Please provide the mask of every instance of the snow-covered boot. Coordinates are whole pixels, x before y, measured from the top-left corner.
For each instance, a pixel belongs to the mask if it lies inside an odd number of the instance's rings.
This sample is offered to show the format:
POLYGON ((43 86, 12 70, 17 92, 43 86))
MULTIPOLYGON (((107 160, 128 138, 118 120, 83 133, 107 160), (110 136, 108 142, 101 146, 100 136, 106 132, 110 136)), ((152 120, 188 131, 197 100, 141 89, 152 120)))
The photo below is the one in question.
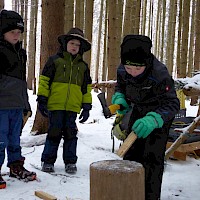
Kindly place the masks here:
POLYGON ((19 179, 23 179, 25 181, 31 181, 36 180, 36 174, 35 172, 31 172, 24 168, 24 161, 16 161, 14 162, 9 165, 10 169, 10 177, 18 178, 19 179))
POLYGON ((0 189, 2 189, 6 188, 6 183, 3 178, 1 174, 1 165, 0 167, 0 189))
POLYGON ((78 171, 77 170, 76 164, 68 163, 70 164, 66 164, 65 167, 65 172, 70 174, 74 174, 78 171))
POLYGON ((48 172, 49 173, 54 172, 54 164, 47 163, 43 162, 42 165, 42 171, 44 172, 48 172))

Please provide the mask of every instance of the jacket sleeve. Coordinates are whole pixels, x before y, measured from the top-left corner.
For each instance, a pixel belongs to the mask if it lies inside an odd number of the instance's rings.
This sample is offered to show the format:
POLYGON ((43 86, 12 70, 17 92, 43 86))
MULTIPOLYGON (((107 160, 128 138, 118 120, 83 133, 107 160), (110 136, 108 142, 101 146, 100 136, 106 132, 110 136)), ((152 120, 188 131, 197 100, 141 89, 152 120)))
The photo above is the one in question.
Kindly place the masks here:
POLYGON ((31 111, 31 107, 29 101, 28 91, 26 79, 26 70, 27 56, 26 51, 25 49, 21 49, 20 54, 22 58, 23 68, 22 87, 22 94, 24 102, 24 108, 29 111, 31 111))
POLYGON ((82 103, 92 103, 92 97, 91 93, 92 87, 92 80, 90 75, 90 71, 87 65, 86 71, 84 73, 84 79, 83 84, 81 88, 82 94, 83 94, 82 103))
POLYGON ((157 92, 161 92, 162 94, 160 100, 160 106, 155 111, 155 112, 160 114, 165 122, 166 122, 174 118, 174 117, 178 112, 180 109, 180 103, 178 98, 177 97, 176 92, 174 86, 174 79, 173 81, 172 77, 168 77, 168 78, 164 80, 160 83, 156 89, 157 89, 157 92))
POLYGON ((49 96, 50 88, 52 82, 55 74, 55 65, 53 61, 54 60, 53 57, 49 57, 49 58, 44 67, 42 73, 39 78, 39 82, 38 93, 37 95, 41 95, 47 97, 49 96))

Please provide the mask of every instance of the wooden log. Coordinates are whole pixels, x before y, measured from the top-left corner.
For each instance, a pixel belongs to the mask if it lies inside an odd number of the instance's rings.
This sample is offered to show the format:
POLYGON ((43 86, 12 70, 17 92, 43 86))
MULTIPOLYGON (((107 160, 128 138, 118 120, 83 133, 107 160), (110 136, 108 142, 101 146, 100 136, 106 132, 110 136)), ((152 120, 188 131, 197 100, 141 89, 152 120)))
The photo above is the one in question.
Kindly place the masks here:
POLYGON ((123 160, 108 160, 104 161, 100 161, 90 164, 90 200, 145 200, 145 181, 144 170, 143 166, 139 163, 133 161, 123 160))
POLYGON ((35 196, 36 196, 44 200, 57 200, 57 198, 49 194, 42 191, 35 191, 35 196))
POLYGON ((128 136, 120 147, 117 152, 117 154, 119 157, 123 157, 128 150, 130 148, 137 138, 137 135, 132 131, 128 136))
POLYGON ((26 116, 23 116, 23 127, 24 127, 28 119, 31 115, 32 114, 29 110, 26 116))

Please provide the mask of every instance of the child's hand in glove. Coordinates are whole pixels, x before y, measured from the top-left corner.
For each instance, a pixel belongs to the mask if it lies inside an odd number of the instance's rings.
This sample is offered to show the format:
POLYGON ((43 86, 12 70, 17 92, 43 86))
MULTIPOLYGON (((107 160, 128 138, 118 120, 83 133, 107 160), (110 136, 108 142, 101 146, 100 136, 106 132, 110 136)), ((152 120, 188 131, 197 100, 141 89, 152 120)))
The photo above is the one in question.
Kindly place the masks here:
POLYGON ((150 112, 146 114, 146 116, 140 119, 136 120, 132 127, 132 130, 137 134, 138 138, 146 138, 153 130, 157 128, 161 128, 163 125, 163 118, 162 120, 161 115, 155 112, 150 112))
POLYGON ((112 104, 122 105, 123 106, 123 110, 118 110, 116 111, 120 114, 126 114, 130 109, 130 107, 127 103, 125 99, 125 95, 119 92, 116 92, 112 97, 112 104))

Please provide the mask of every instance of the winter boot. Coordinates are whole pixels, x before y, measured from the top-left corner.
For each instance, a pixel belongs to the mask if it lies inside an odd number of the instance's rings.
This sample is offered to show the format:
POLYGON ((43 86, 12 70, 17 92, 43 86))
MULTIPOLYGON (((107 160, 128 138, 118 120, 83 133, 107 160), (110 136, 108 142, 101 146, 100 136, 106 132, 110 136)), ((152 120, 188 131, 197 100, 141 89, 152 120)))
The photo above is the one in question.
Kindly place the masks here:
POLYGON ((74 174, 78 171, 77 170, 76 164, 68 163, 70 164, 66 164, 65 167, 65 172, 70 174, 74 174))
POLYGON ((6 183, 3 178, 1 174, 0 175, 0 189, 2 189, 6 188, 6 183))
POLYGON ((1 165, 0 167, 0 189, 2 189, 6 188, 6 183, 3 178, 1 174, 1 165))
POLYGON ((48 172, 49 173, 54 172, 54 164, 47 163, 43 162, 42 165, 42 171, 44 172, 48 172))
POLYGON ((10 177, 18 178, 19 180, 22 179, 27 182, 30 181, 36 180, 36 174, 35 172, 31 172, 24 168, 24 162, 22 161, 16 161, 14 162, 9 165, 10 169, 10 177))

